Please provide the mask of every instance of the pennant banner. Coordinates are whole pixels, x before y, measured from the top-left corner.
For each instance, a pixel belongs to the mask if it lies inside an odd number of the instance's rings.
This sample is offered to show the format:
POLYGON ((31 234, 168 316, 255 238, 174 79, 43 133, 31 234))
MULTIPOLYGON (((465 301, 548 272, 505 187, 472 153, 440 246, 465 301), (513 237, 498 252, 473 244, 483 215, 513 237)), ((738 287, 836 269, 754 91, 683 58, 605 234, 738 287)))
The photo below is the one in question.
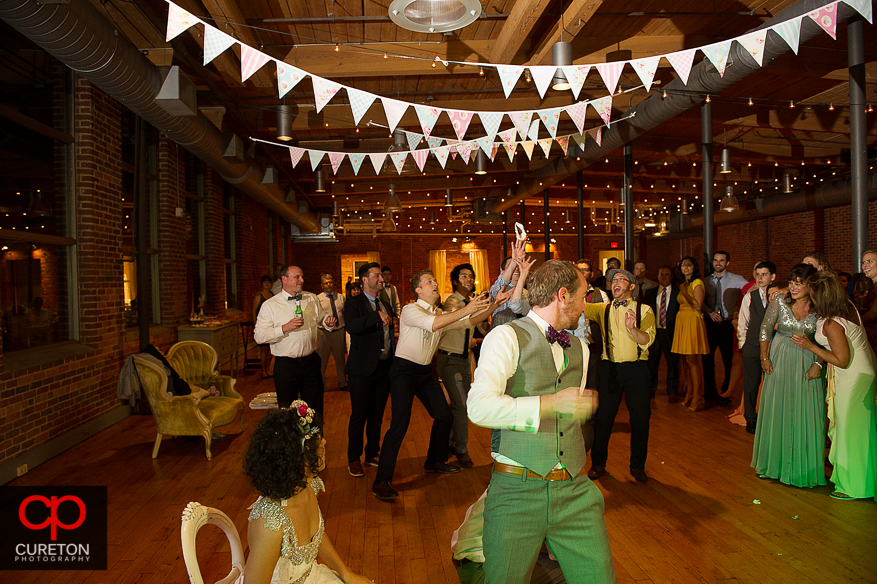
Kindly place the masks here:
POLYGON ((484 137, 480 138, 475 141, 478 145, 485 153, 485 154, 490 155, 493 147, 493 138, 489 136, 484 137))
MULTIPOLYGON (((211 26, 205 26, 203 64, 205 66, 218 56, 237 42, 234 38, 226 34, 211 26)), ((170 6, 173 7, 172 3, 170 6)))
POLYGON ((458 139, 462 140, 472 119, 472 112, 459 110, 446 110, 458 139))
POLYGON ((611 63, 597 64, 595 66, 604 82, 610 94, 614 94, 625 62, 609 62, 611 63))
POLYGON ((333 172, 333 174, 337 174, 338 169, 345 157, 345 153, 335 152, 329 152, 328 155, 333 172))
POLYGON ((305 72, 282 61, 275 61, 278 81, 278 89, 279 97, 282 98, 306 76, 305 72))
POLYGON ((696 49, 690 49, 665 55, 665 57, 685 84, 687 84, 696 49))
POLYGON ((419 105, 414 105, 415 111, 419 120, 425 136, 429 137, 435 125, 436 120, 441 112, 438 108, 419 105))
POLYGON ((528 160, 532 160, 532 155, 535 146, 535 142, 528 140, 521 143, 521 145, 527 155, 528 160))
MULTIPOLYGON (((169 3, 168 22, 166 36, 166 41, 168 42, 195 24, 202 21, 173 3, 169 3)), ((205 27, 210 26, 205 24, 205 27)))
POLYGON ((241 49, 241 68, 242 82, 244 82, 263 66, 270 58, 266 55, 257 50, 253 49, 246 45, 240 43, 241 49))
POLYGON ((408 152, 394 152, 389 154, 389 155, 397 170, 398 174, 401 174, 404 165, 408 155, 408 152))
POLYGON ((503 143, 508 144, 512 142, 514 138, 516 131, 514 128, 512 128, 499 133, 498 135, 503 143))
POLYGON ((423 135, 411 132, 405 132, 406 137, 409 149, 411 151, 415 150, 423 138, 423 135))
POLYGON ((836 26, 837 6, 838 2, 834 2, 817 10, 808 13, 808 16, 830 35, 833 40, 836 40, 836 26))
POLYGON ((427 137, 427 142, 430 148, 433 149, 438 147, 442 145, 443 140, 442 138, 432 137, 427 137))
POLYGON ((711 63, 713 64, 721 76, 723 77, 727 63, 727 61, 731 45, 731 41, 725 41, 713 44, 702 48, 702 50, 711 63))
POLYGON ((549 154, 552 143, 554 140, 550 138, 539 139, 537 142, 542 149, 546 157, 549 157, 549 154))
POLYGON ((515 141, 510 143, 504 143, 502 144, 506 151, 509 159, 512 163, 514 161, 514 157, 516 152, 517 144, 515 141))
POLYGON ((450 151, 450 147, 444 146, 445 147, 440 147, 433 150, 433 153, 436 157, 440 163, 441 166, 444 170, 450 151))
POLYGON ((479 118, 487 135, 492 141, 496 134, 504 116, 503 112, 479 112, 479 118))
POLYGON ((308 150, 308 152, 311 164, 312 169, 314 172, 319 165, 322 159, 326 153, 325 151, 312 150, 308 150))
POLYGON ((387 154, 385 153, 369 153, 368 155, 372 164, 376 174, 379 175, 383 167, 387 154))
POLYGON ((583 130, 583 126, 586 118, 587 102, 581 102, 571 106, 567 107, 566 110, 567 115, 572 119, 580 134, 583 130))
POLYGON ((532 111, 523 112, 519 111, 520 112, 511 112, 508 114, 518 132, 519 137, 523 139, 526 137, 532 115, 532 111))
POLYGON ((564 137, 558 137, 556 138, 556 142, 560 145, 564 155, 566 155, 568 150, 568 146, 569 140, 568 136, 564 137))
POLYGON ((508 98, 525 68, 523 67, 508 65, 497 66, 497 72, 499 76, 506 98, 508 98))
POLYGON ((316 112, 319 113, 322 109, 338 92, 342 87, 340 84, 320 77, 311 76, 314 88, 315 101, 316 105, 316 112))
POLYGON ((589 103, 591 104, 603 120, 606 125, 609 125, 611 120, 612 99, 611 95, 589 103))
POLYGON ((764 47, 767 29, 765 29, 736 38, 737 40, 745 50, 746 49, 760 67, 762 64, 764 51, 764 47))
POLYGON ((539 112, 539 116, 552 138, 556 137, 557 128, 559 123, 559 118, 562 107, 549 110, 543 110, 539 112))
POLYGON ((376 95, 349 87, 346 88, 354 120, 355 125, 359 125, 362 118, 372 105, 376 99, 376 95))
POLYGON ((347 158, 349 158, 355 174, 357 176, 362 163, 366 155, 361 153, 349 153, 347 158))
POLYGON ((301 159, 306 149, 295 147, 289 147, 289 152, 293 168, 295 168, 301 159))
POLYGON ((637 75, 644 85, 647 92, 650 91, 658 66, 660 57, 658 56, 631 61, 631 65, 637 75))
POLYGON ((574 98, 578 99, 579 94, 585 82, 591 67, 590 65, 586 65, 574 66, 563 66, 561 68, 573 93, 574 98))
POLYGON ((774 32, 780 36, 788 45, 797 56, 799 46, 800 34, 800 29, 803 16, 798 16, 773 27, 774 32))
POLYGON ((869 23, 873 24, 872 7, 872 0, 844 0, 844 3, 850 6, 860 13, 869 23))
POLYGON ((538 66, 529 68, 532 77, 539 93, 540 97, 544 98, 546 92, 556 71, 556 67, 550 66, 538 66))
POLYGON ((530 140, 535 141, 538 139, 538 130, 539 120, 533 120, 530 126, 529 130, 526 137, 530 140))
POLYGON ((413 151, 412 155, 420 171, 422 172, 428 155, 430 150, 424 149, 413 151))
POLYGON ((406 112, 409 105, 408 103, 388 98, 381 97, 381 99, 386 115, 390 132, 393 132, 404 114, 406 112))

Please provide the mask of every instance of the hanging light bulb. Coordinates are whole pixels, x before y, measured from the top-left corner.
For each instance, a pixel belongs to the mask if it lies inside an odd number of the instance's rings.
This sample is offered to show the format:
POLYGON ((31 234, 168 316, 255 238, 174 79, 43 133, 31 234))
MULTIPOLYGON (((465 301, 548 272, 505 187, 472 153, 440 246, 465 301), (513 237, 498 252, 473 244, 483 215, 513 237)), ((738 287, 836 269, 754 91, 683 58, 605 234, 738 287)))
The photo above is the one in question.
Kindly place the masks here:
POLYGON ((475 159, 476 165, 475 175, 483 175, 487 173, 486 167, 487 163, 487 156, 483 149, 479 149, 475 159))
POLYGON ((748 101, 748 105, 751 106, 755 105, 754 104, 753 99, 750 97, 748 101))
POLYGON ((384 59, 388 59, 388 55, 387 51, 385 51, 383 57, 384 59))
POLYGON ((668 94, 665 88, 662 93, 662 99, 666 99, 668 95, 668 94))
POLYGON ((790 109, 794 109, 795 108, 795 104, 794 101, 790 100, 790 104, 789 105, 790 109))
POLYGON ((705 103, 710 103, 711 101, 710 95, 708 94, 707 94, 705 99, 705 103))
POLYGON ((792 178, 790 173, 787 171, 783 173, 783 188, 784 186, 783 193, 789 193, 793 192, 792 183, 792 178))
POLYGON ((453 207, 453 200, 451 190, 450 188, 446 188, 445 195, 445 199, 444 206, 449 207, 453 207))
POLYGON ((484 72, 483 67, 479 67, 479 76, 484 76, 484 72))
POLYGON ((829 111, 834 111, 834 107, 832 102, 831 104, 830 102, 829 111))
POLYGON ((335 52, 339 52, 340 51, 340 47, 338 43, 336 43, 334 49, 335 52))
POLYGON ((570 89, 570 85, 564 73, 559 67, 572 65, 572 50, 571 43, 563 41, 554 43, 552 47, 552 65, 557 68, 554 76, 552 80, 552 89, 559 91, 564 91, 570 89))
POLYGON ((429 224, 434 225, 436 222, 435 211, 432 207, 429 211, 429 224))
POLYGON ((292 140, 292 133, 291 129, 292 123, 292 113, 290 105, 283 104, 277 106, 276 114, 277 116, 277 139, 283 141, 288 141, 292 140))
POLYGON ((525 82, 529 84, 531 81, 531 76, 529 70, 527 70, 527 72, 525 76, 525 82))
POLYGON ((384 212, 386 213, 395 211, 397 212, 402 210, 401 202, 398 196, 395 191, 395 187, 393 183, 390 183, 388 195, 384 207, 384 212))
POLYGON ((322 168, 318 168, 315 172, 315 193, 322 193, 326 192, 322 168))
POLYGON ((722 200, 720 204, 720 212, 733 212, 738 210, 739 206, 738 202, 736 198, 733 194, 733 187, 729 185, 726 188, 726 193, 722 200))

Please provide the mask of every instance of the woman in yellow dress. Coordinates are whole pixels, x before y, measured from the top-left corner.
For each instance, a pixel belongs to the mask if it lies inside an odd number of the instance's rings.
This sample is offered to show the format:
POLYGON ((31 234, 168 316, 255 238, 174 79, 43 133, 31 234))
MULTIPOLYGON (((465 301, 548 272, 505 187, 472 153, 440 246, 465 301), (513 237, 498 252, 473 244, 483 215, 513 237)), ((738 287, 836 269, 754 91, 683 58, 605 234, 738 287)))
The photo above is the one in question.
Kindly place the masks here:
POLYGON ((705 288, 700 276, 698 262, 692 257, 686 256, 678 264, 676 280, 679 290, 678 298, 680 306, 677 316, 671 352, 681 355, 682 371, 679 378, 687 384, 686 395, 682 402, 689 412, 701 411, 704 406, 704 385, 702 355, 709 353, 706 329, 701 308, 705 294, 705 288))

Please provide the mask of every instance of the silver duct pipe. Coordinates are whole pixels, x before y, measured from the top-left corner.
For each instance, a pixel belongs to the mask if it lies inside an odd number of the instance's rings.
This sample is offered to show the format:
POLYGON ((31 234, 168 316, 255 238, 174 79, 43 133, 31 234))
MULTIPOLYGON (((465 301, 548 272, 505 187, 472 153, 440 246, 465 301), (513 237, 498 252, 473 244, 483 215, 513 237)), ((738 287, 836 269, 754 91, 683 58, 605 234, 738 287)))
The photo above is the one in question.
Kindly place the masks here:
POLYGON ((274 184, 262 184, 263 170, 252 161, 229 160, 223 157, 224 140, 221 132, 201 113, 196 116, 173 116, 154 103, 163 82, 158 68, 124 37, 86 0, 70 0, 66 3, 41 4, 34 0, 1 0, 0 5, 0 18, 80 75, 104 91, 213 168, 226 180, 282 217, 294 223, 304 232, 318 231, 318 218, 310 212, 301 213, 295 208, 285 203, 285 193, 274 184))
MULTIPOLYGON (((692 68, 687 85, 677 78, 666 86, 668 94, 665 99, 657 92, 630 109, 627 113, 635 115, 603 129, 600 147, 593 141, 588 141, 581 159, 558 157, 534 172, 517 187, 514 196, 496 206, 495 211, 500 212, 510 208, 522 200, 541 192, 544 188, 558 183, 628 142, 700 103, 704 94, 715 94, 735 84, 760 68, 750 55, 737 43, 733 43, 724 76, 720 76, 713 65, 705 59, 692 68)), ((807 13, 824 5, 824 0, 801 0, 753 30, 759 30, 807 13)), ((763 59, 764 64, 789 51, 788 45, 776 35, 767 35, 763 59)), ((809 18, 803 18, 800 34, 800 44, 804 43, 816 35, 824 34, 819 26, 809 18)), ((845 20, 859 13, 847 5, 840 2, 837 6, 838 20, 845 20)))
MULTIPOLYGON (((719 213, 714 216, 714 225, 725 225, 760 220, 770 217, 847 205, 851 203, 852 178, 847 178, 824 184, 809 187, 786 194, 777 194, 748 201, 737 211, 729 213, 719 213)), ((690 213, 690 221, 682 231, 688 232, 698 230, 703 226, 703 212, 690 213)), ((866 187, 868 200, 877 200, 877 174, 871 174, 867 176, 866 187)), ((867 228, 868 216, 863 217, 867 228)))

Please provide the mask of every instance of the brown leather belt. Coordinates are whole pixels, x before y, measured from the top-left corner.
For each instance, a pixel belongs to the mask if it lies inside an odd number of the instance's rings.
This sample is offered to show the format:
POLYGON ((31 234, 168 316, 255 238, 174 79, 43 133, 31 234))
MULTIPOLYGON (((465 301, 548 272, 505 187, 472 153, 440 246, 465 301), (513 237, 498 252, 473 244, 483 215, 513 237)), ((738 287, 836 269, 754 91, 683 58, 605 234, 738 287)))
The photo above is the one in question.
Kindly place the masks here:
POLYGON ((493 468, 495 472, 516 476, 523 476, 525 469, 527 473, 527 478, 539 479, 549 481, 560 481, 569 480, 573 478, 569 472, 564 468, 552 470, 544 477, 522 467, 496 462, 493 468))
POLYGON ((447 351, 442 349, 438 349, 437 352, 444 355, 453 357, 462 358, 467 358, 468 356, 461 353, 455 353, 447 351))

